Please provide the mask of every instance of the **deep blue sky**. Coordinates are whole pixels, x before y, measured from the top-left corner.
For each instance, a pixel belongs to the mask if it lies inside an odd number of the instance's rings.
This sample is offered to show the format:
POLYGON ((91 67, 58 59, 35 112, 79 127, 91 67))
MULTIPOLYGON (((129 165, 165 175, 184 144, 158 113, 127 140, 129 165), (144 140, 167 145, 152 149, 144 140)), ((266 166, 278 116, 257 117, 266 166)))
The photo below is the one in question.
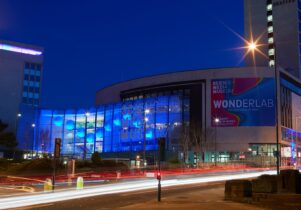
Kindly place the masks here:
POLYGON ((42 107, 72 108, 93 106, 96 90, 114 83, 121 81, 149 75, 189 69, 238 66, 243 52, 233 51, 229 49, 241 46, 243 42, 222 25, 221 21, 239 33, 243 35, 243 0, 237 0, 226 1, 222 0, 85 0, 0 0, 0 39, 10 40, 43 46, 45 50, 44 77, 42 93, 42 107))

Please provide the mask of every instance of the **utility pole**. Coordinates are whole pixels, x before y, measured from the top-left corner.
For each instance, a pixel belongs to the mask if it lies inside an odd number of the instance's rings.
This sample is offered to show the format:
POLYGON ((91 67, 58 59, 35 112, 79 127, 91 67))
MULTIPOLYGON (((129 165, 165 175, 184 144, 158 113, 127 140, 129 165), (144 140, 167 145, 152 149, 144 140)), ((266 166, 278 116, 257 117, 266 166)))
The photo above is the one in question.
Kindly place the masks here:
POLYGON ((56 165, 57 159, 61 158, 60 157, 61 151, 61 140, 62 142, 61 138, 55 138, 54 156, 53 159, 53 169, 52 184, 52 191, 56 190, 55 189, 55 185, 56 171, 56 165))
POLYGON ((276 131, 276 157, 277 171, 277 175, 281 174, 280 173, 280 168, 281 162, 280 164, 280 159, 281 153, 280 155, 279 140, 279 119, 278 115, 279 111, 279 104, 278 90, 279 80, 278 82, 279 76, 279 71, 278 73, 277 63, 276 44, 274 42, 274 68, 275 86, 275 95, 276 105, 275 109, 276 131))

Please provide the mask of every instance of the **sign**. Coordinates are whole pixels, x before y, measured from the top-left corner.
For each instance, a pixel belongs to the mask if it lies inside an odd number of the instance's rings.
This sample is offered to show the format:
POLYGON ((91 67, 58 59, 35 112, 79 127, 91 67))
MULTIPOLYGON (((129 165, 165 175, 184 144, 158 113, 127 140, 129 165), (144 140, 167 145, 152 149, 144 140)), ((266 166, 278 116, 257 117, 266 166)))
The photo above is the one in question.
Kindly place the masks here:
POLYGON ((231 79, 217 79, 211 81, 211 121, 213 127, 227 127, 250 126, 275 126, 275 84, 273 78, 235 78, 231 79))
POLYGON ((55 138, 55 142, 54 157, 56 158, 60 158, 61 148, 61 138, 55 138))

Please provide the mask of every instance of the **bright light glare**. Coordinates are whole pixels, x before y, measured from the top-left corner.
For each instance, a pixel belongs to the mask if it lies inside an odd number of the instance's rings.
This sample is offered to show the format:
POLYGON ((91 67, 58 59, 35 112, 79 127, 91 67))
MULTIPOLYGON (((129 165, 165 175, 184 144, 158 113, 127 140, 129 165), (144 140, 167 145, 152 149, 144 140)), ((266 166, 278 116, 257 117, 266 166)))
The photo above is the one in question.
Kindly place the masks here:
POLYGON ((256 43, 253 42, 249 44, 249 49, 253 51, 253 50, 257 49, 257 47, 256 43))
POLYGON ((244 46, 238 48, 234 48, 234 49, 239 50, 245 50, 245 52, 244 54, 238 63, 240 63, 250 54, 251 54, 254 66, 255 64, 256 66, 255 53, 257 54, 259 54, 267 59, 269 59, 267 55, 260 50, 260 47, 264 45, 265 44, 260 44, 261 39, 265 34, 267 32, 263 31, 258 37, 255 38, 253 35, 251 25, 250 28, 250 36, 249 40, 247 40, 239 34, 229 27, 224 24, 223 24, 225 27, 240 39, 244 42, 243 43, 244 46))
POLYGON ((215 118, 215 123, 219 123, 220 122, 219 118, 215 118))
MULTIPOLYGON (((119 183, 93 187, 82 189, 84 190, 72 190, 58 191, 54 193, 42 193, 23 196, 20 196, 0 199, 0 209, 5 209, 21 207, 42 204, 61 201, 95 196, 108 194, 112 194, 128 192, 137 191, 137 190, 156 189, 157 187, 157 180, 153 179, 151 180, 133 181, 126 183, 119 183)), ((274 171, 254 172, 231 175, 222 175, 206 177, 202 177, 182 179, 162 180, 162 187, 168 187, 182 185, 214 182, 230 180, 235 179, 239 179, 254 178, 264 174, 275 174, 277 173, 273 170, 274 171)))

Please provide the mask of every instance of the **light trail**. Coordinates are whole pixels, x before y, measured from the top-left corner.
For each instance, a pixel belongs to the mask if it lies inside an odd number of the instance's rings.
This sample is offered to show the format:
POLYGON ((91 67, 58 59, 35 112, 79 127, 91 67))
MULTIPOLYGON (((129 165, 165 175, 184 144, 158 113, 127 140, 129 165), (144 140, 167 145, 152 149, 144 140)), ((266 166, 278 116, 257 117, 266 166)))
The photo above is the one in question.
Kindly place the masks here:
MULTIPOLYGON (((5 198, 0 199, 0 209, 5 209, 36 205, 62 201, 89 197, 108 194, 112 194, 129 192, 141 190, 153 189, 157 188, 157 179, 152 179, 154 180, 133 181, 122 183, 111 184, 94 187, 86 188, 82 190, 73 190, 59 191, 52 193, 45 193, 22 196, 15 197, 5 198)), ((276 171, 267 171, 263 172, 247 172, 243 174, 227 175, 222 175, 206 177, 188 178, 165 180, 162 181, 162 187, 167 187, 183 185, 214 182, 230 180, 235 179, 239 179, 254 178, 264 174, 276 174, 276 171)))

